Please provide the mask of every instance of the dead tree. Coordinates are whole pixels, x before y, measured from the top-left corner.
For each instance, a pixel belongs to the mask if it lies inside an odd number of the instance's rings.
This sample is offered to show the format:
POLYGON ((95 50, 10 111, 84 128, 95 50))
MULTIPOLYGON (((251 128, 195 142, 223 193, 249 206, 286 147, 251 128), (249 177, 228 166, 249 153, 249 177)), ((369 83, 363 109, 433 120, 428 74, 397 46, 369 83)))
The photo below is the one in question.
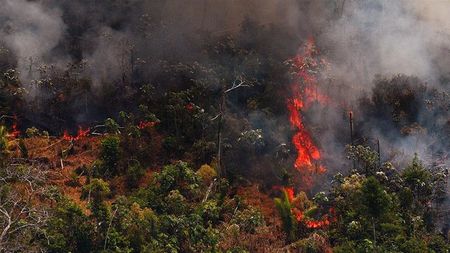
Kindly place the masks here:
POLYGON ((0 170, 0 181, 2 186, 0 188, 0 252, 6 251, 11 252, 28 252, 39 251, 40 245, 34 238, 44 227, 49 216, 47 210, 42 206, 35 203, 36 198, 42 194, 44 190, 42 186, 46 177, 47 171, 43 166, 11 163, 0 170), (34 240, 36 243, 29 243, 34 240))
POLYGON ((238 76, 232 83, 232 87, 227 87, 227 84, 222 85, 222 89, 220 102, 219 107, 219 114, 215 116, 212 120, 218 119, 217 138, 217 170, 219 177, 224 177, 226 174, 222 167, 222 133, 223 129, 224 119, 226 112, 227 94, 237 89, 244 87, 249 87, 248 81, 242 76, 238 76))

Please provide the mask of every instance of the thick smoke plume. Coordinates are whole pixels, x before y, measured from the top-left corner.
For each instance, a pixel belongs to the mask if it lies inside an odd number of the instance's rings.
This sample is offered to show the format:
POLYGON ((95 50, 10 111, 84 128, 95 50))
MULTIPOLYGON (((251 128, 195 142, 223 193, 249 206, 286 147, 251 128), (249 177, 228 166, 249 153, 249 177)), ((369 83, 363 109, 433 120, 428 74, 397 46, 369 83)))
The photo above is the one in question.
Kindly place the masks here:
MULTIPOLYGON (((202 44, 206 38, 240 33, 248 20, 258 26, 287 31, 289 38, 265 38, 254 42, 262 44, 266 40, 280 41, 271 51, 293 52, 310 36, 315 37, 319 48, 329 61, 330 68, 323 73, 325 81, 321 87, 338 102, 345 101, 346 106, 310 115, 308 119, 322 130, 322 134, 316 137, 331 158, 340 150, 345 139, 340 133, 348 129, 346 114, 348 110, 354 110, 362 132, 379 138, 383 145, 395 147, 410 155, 415 152, 428 156, 428 145, 439 143, 438 136, 427 134, 421 140, 417 137, 389 138, 391 132, 398 131, 393 127, 384 127, 385 122, 373 119, 364 119, 364 105, 357 100, 366 93, 369 98, 376 74, 387 77, 398 74, 417 76, 426 84, 441 91, 448 91, 448 84, 440 80, 449 75, 450 21, 450 2, 437 0, 424 1, 420 0, 273 0, 223 1, 201 0, 190 1, 162 0, 149 1, 137 0, 120 1, 64 0, 0 0, 1 42, 15 55, 23 87, 39 77, 37 69, 40 64, 52 65, 57 69, 64 70, 68 63, 84 63, 81 75, 91 80, 90 91, 100 94, 104 85, 113 83, 118 86, 138 80, 151 80, 159 73, 160 59, 181 61, 186 60, 197 60, 208 61, 212 59, 201 59, 202 44), (411 141, 419 144, 411 145, 411 141)), ((267 126, 273 125, 273 118, 265 118, 264 113, 254 112, 256 120, 269 122, 267 126)), ((415 120, 420 121, 427 113, 426 108, 419 108, 415 120)), ((42 94, 30 92, 39 99, 42 94)), ((287 137, 280 137, 281 141, 289 142, 287 137)), ((422 120, 426 127, 433 123, 422 120)), ((446 147, 439 144, 441 150, 446 147)))
POLYGON ((33 64, 33 60, 42 59, 46 59, 46 61, 55 62, 61 61, 61 56, 57 57, 52 51, 60 42, 66 27, 62 19, 62 14, 59 9, 44 5, 38 2, 32 2, 24 0, 0 0, 1 7, 0 10, 0 21, 1 19, 0 32, 1 40, 15 55, 22 82, 26 83, 33 78, 31 69, 33 64))

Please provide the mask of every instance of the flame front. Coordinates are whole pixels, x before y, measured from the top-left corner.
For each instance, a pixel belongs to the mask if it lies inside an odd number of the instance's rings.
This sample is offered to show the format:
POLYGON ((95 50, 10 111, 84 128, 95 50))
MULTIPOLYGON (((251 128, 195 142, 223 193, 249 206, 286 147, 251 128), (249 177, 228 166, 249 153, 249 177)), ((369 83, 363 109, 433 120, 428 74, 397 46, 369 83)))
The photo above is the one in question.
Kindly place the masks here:
POLYGON ((313 184, 313 175, 324 173, 326 168, 318 163, 321 158, 321 154, 318 148, 315 144, 310 134, 305 127, 303 120, 302 113, 306 111, 314 101, 324 104, 329 103, 329 98, 323 95, 318 92, 318 81, 316 77, 319 68, 324 65, 324 61, 318 61, 315 57, 317 51, 313 39, 309 39, 305 44, 300 53, 290 61, 295 77, 294 83, 291 85, 292 93, 292 97, 288 100, 287 107, 290 113, 289 119, 292 127, 297 131, 291 139, 297 151, 297 157, 295 161, 294 166, 301 174, 305 188, 311 188, 313 184))
POLYGON ((63 134, 63 139, 69 141, 75 141, 88 136, 90 132, 90 128, 84 129, 80 126, 78 129, 77 135, 75 136, 71 136, 66 129, 63 134))

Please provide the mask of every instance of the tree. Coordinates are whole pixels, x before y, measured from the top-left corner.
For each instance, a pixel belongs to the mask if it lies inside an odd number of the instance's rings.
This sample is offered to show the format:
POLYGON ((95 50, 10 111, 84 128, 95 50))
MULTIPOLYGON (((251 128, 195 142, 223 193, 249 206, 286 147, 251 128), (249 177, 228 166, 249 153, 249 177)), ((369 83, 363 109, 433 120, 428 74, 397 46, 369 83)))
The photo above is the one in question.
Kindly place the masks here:
POLYGON ((235 79, 232 83, 231 87, 226 87, 228 86, 224 83, 222 86, 221 96, 220 100, 219 109, 219 113, 214 119, 218 118, 217 137, 217 169, 219 177, 222 177, 226 175, 226 171, 222 167, 222 133, 225 115, 226 111, 227 99, 228 93, 233 91, 242 87, 249 87, 248 81, 243 78, 245 77, 241 76, 235 79))
POLYGON ((374 177, 369 177, 363 184, 361 190, 362 194, 361 195, 362 204, 365 206, 365 211, 372 221, 373 237, 374 243, 376 246, 376 223, 389 211, 391 203, 389 196, 380 184, 374 177))
POLYGON ((410 165, 406 167, 401 176, 404 182, 405 186, 409 188, 413 192, 414 200, 414 208, 420 210, 426 202, 430 200, 432 192, 432 176, 430 172, 426 170, 416 154, 412 161, 410 165))
POLYGON ((95 240, 94 233, 94 228, 87 215, 84 214, 82 210, 78 205, 67 199, 64 198, 58 202, 57 206, 54 210, 51 217, 48 222, 46 231, 48 240, 45 244, 50 252, 93 252, 95 240))
POLYGON ((287 239, 289 242, 294 240, 296 236, 295 234, 296 232, 296 220, 293 214, 292 213, 292 207, 289 198, 287 190, 283 190, 283 194, 282 198, 276 198, 274 199, 276 208, 277 208, 280 214, 282 220, 283 228, 283 229, 287 236, 287 239))
POLYGON ((0 168, 0 180, 1 184, 0 189, 0 251, 22 252, 39 251, 40 247, 39 242, 35 239, 43 235, 45 226, 48 218, 48 210, 43 206, 34 204, 38 198, 41 198, 46 188, 41 185, 45 182, 47 171, 44 166, 20 164, 15 165, 9 164, 0 168))

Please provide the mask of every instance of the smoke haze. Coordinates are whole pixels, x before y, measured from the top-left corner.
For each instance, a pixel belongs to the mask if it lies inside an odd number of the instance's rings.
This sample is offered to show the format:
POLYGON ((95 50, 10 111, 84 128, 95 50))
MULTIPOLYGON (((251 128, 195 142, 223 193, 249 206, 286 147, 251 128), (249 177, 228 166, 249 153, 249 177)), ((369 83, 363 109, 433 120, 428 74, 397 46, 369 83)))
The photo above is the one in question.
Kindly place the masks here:
MULTIPOLYGON (((25 88, 34 79, 39 78, 37 71, 39 65, 46 64, 64 70, 68 63, 85 61, 87 67, 81 73, 92 81, 91 87, 94 92, 101 92, 102 85, 120 80, 133 80, 132 68, 139 68, 140 78, 151 81, 159 70, 160 59, 183 61, 200 59, 203 41, 207 38, 240 33, 244 23, 250 20, 257 25, 285 31, 292 36, 285 38, 262 38, 268 40, 281 41, 272 50, 294 53, 302 42, 309 36, 314 36, 330 63, 330 68, 324 75, 330 80, 328 90, 342 90, 330 94, 338 100, 345 100, 354 109, 360 106, 358 100, 363 94, 370 94, 375 75, 390 76, 400 73, 419 77, 430 85, 444 91, 448 90, 448 84, 439 80, 449 75, 450 43, 450 2, 437 0, 424 1, 420 0, 364 0, 270 0, 224 1, 202 0, 189 1, 165 0, 146 1, 140 0, 117 1, 67 0, 0 0, 1 41, 15 56, 22 83, 25 88)), ((345 131, 347 123, 343 109, 333 109, 323 116, 312 117, 312 121, 323 129, 329 129, 321 138, 321 146, 326 146, 331 150, 337 150, 341 145, 336 130, 345 131)), ((411 145, 411 136, 404 139, 386 139, 381 141, 410 153, 426 151, 429 145, 436 142, 439 136, 426 135, 422 140, 413 139, 419 145, 411 145)), ((379 121, 361 121, 360 127, 381 139, 388 134, 379 121)), ((264 119, 264 114, 257 112, 255 118, 274 124, 272 119, 264 119)), ((428 112, 421 107, 416 119, 421 119, 428 112)))

